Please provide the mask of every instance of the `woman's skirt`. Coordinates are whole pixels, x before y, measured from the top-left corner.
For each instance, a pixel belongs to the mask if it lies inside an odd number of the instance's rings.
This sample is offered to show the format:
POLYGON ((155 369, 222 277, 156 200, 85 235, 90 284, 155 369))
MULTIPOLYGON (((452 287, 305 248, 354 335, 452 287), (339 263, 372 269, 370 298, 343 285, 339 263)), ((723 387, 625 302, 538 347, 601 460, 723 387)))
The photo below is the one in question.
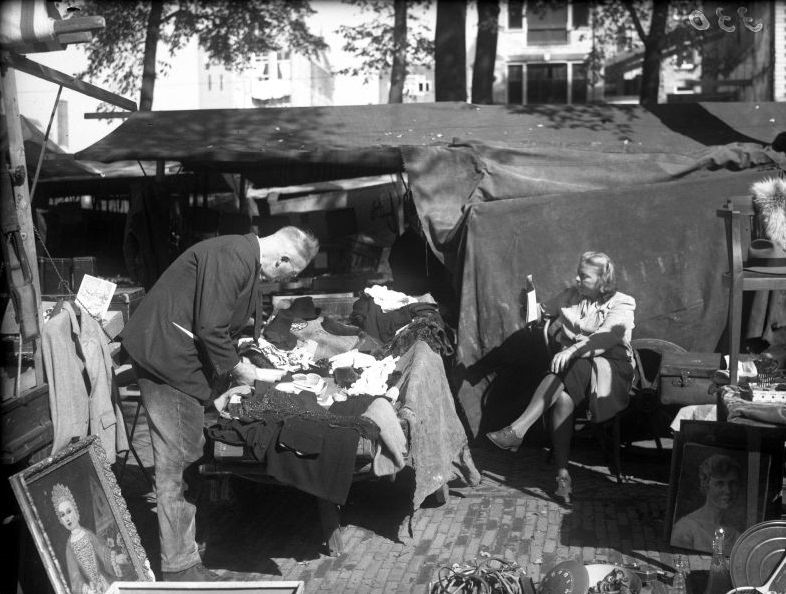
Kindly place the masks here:
POLYGON ((589 397, 589 410, 594 411, 598 418, 594 418, 594 422, 602 422, 610 418, 627 407, 634 374, 634 369, 629 359, 627 349, 621 345, 617 345, 600 356, 608 361, 611 374, 610 393, 601 395, 604 400, 603 406, 599 406, 597 401, 598 395, 592 391, 593 370, 595 366, 592 358, 583 358, 573 359, 565 371, 560 374, 565 389, 577 407, 589 397))

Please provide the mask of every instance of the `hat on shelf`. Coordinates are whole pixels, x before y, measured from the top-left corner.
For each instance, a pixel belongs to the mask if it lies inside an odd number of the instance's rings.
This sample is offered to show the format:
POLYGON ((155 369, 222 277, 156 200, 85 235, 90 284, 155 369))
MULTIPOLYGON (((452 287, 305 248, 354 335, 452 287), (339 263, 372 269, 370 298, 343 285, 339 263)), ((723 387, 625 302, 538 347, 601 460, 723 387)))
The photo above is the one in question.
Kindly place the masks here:
POLYGON ((781 246, 769 239, 756 239, 751 242, 748 252, 748 258, 743 267, 747 271, 770 274, 786 274, 786 251, 781 246))

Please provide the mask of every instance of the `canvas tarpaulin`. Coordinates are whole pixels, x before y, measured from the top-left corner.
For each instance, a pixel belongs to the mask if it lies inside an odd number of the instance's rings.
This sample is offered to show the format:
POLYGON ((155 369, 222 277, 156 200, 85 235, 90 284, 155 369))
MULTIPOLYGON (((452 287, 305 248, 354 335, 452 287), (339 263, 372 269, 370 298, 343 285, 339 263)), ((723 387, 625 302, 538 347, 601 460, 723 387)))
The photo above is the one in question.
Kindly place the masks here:
POLYGON ((404 149, 403 154, 415 202, 430 244, 443 256, 459 287, 461 306, 458 333, 458 369, 468 370, 473 382, 460 377, 459 397, 470 430, 476 434, 498 419, 486 407, 494 376, 474 373, 522 328, 519 295, 526 274, 532 274, 541 299, 573 283, 579 254, 587 250, 605 251, 617 262, 620 289, 638 299, 635 336, 667 339, 688 349, 713 351, 725 327, 727 295, 721 277, 727 266, 724 227, 716 212, 730 197, 747 195, 752 183, 775 173, 778 154, 750 142, 709 148, 683 155, 663 152, 614 153, 546 146, 516 149, 471 143, 449 147, 423 147, 404 149))
POLYGON ((399 147, 448 145, 454 138, 490 143, 504 143, 512 147, 538 146, 544 143, 564 147, 584 146, 593 150, 631 152, 643 147, 659 147, 663 152, 693 150, 706 146, 734 142, 770 143, 782 126, 786 105, 773 103, 708 103, 660 105, 651 108, 629 105, 474 105, 465 103, 440 102, 406 104, 134 112, 113 132, 77 154, 77 158, 105 162, 125 160, 176 160, 191 168, 243 173, 260 188, 398 172, 402 169, 399 147))

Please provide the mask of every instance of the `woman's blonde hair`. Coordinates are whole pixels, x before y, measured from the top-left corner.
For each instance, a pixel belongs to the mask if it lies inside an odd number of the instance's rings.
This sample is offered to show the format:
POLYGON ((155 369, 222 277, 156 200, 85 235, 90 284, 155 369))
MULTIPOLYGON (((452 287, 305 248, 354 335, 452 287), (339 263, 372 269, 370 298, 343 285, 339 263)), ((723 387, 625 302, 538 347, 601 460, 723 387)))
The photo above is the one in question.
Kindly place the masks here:
POLYGON ((609 297, 616 292, 617 286, 614 262, 609 256, 602 252, 592 251, 587 251, 580 256, 578 268, 583 264, 589 264, 598 267, 600 271, 601 284, 599 289, 600 293, 603 297, 609 297))

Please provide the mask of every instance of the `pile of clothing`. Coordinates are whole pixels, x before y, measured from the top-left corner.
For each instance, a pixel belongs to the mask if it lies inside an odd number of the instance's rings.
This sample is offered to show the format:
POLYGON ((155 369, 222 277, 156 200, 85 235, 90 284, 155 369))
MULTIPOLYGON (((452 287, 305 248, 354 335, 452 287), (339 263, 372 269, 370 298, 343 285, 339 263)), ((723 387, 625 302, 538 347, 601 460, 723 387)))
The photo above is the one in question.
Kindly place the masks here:
POLYGON ((357 457, 361 452, 369 452, 373 458, 372 471, 380 477, 403 469, 408 442, 397 414, 400 373, 396 368, 400 356, 421 339, 438 355, 451 355, 453 346, 435 303, 423 301, 379 286, 365 290, 355 303, 348 323, 321 313, 310 296, 297 298, 268 321, 259 340, 247 340, 239 348, 240 355, 261 369, 285 370, 286 374, 278 383, 256 382, 254 388, 231 388, 220 401, 221 420, 207 431, 213 439, 234 445, 243 445, 253 458, 266 465, 266 472, 280 481, 339 504, 344 502, 351 483, 357 457))
POLYGON ((350 488, 358 457, 372 461, 372 471, 378 476, 393 474, 404 467, 407 450, 407 439, 392 404, 383 397, 360 395, 326 408, 319 404, 316 393, 305 390, 294 393, 281 391, 273 384, 257 381, 253 388, 246 386, 231 389, 226 397, 217 402, 221 419, 207 430, 209 438, 229 444, 242 446, 259 462, 264 463, 266 473, 281 482, 337 504, 344 504, 350 488))

